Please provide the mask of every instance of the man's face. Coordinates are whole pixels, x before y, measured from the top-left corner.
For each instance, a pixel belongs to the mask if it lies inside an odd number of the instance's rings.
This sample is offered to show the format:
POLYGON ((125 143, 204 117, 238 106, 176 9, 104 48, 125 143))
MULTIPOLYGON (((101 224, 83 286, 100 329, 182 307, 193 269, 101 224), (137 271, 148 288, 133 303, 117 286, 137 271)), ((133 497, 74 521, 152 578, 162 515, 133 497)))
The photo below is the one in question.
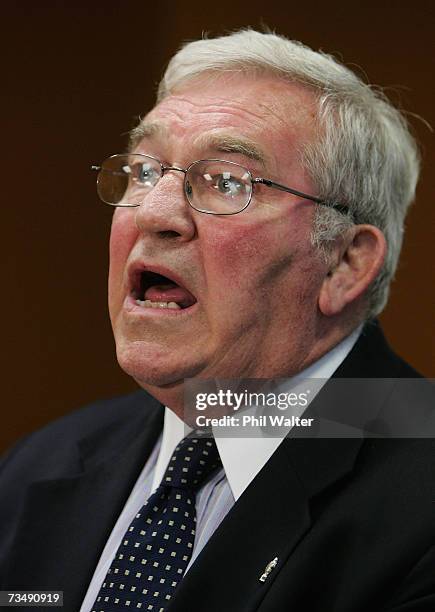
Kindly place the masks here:
MULTIPOLYGON (((309 242, 314 209, 310 201, 264 186, 256 186, 249 208, 233 216, 215 216, 194 211, 188 204, 183 191, 183 173, 169 170, 137 208, 115 209, 110 244, 109 306, 120 366, 155 395, 165 402, 164 389, 176 388, 185 377, 272 377, 289 375, 299 370, 311 359, 316 340, 319 290, 325 274, 325 267, 309 242), (148 308, 136 303, 141 278, 145 278, 145 296, 156 301, 166 296, 191 295, 182 308, 148 308), (161 274, 169 280, 143 275, 143 270, 161 274)), ((194 160, 216 158, 237 162, 248 168, 254 176, 269 178, 306 193, 316 194, 316 189, 301 166, 298 155, 302 146, 315 138, 313 96, 310 90, 269 77, 255 78, 235 76, 211 80, 202 78, 189 83, 156 106, 143 121, 153 126, 135 147, 134 152, 152 155, 167 165, 186 167, 194 160), (252 143, 264 156, 264 161, 252 158, 252 143), (240 141, 248 143, 245 151, 240 141)))

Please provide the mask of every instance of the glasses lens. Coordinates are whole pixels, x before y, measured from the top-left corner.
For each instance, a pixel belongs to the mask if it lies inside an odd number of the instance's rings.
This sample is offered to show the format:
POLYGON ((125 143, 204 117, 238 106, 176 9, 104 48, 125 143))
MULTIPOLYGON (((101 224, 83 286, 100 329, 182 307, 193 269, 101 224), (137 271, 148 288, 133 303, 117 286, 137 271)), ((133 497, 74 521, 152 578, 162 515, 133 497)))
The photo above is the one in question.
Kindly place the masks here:
POLYGON ((252 189, 251 175, 245 168, 234 163, 210 160, 205 161, 198 161, 191 165, 186 175, 185 188, 186 195, 191 205, 198 211, 219 214, 234 214, 244 209, 248 204, 250 200, 252 189))
POLYGON ((139 206, 142 202, 144 197, 156 184, 161 176, 161 167, 158 161, 145 155, 135 154, 129 155, 115 155, 105 160, 102 164, 97 183, 97 189, 99 197, 106 203, 115 206, 139 206))

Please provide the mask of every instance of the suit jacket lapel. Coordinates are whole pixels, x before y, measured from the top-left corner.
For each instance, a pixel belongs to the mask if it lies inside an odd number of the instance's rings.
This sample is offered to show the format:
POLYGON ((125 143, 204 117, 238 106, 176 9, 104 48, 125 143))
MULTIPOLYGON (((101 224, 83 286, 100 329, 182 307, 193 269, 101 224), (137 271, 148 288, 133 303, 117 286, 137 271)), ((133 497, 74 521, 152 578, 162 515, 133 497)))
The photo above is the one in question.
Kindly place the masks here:
POLYGON ((31 486, 20 521, 6 580, 7 588, 64 590, 64 610, 74 612, 79 609, 93 572, 109 535, 138 476, 153 448, 163 425, 163 411, 156 401, 153 406, 146 406, 139 418, 126 424, 118 422, 102 429, 79 443, 80 461, 70 475, 61 479, 38 481, 31 486))
POLYGON ((278 556, 278 565, 271 574, 271 578, 291 552, 310 525, 309 512, 306 495, 294 472, 290 467, 287 456, 280 447, 267 464, 267 468, 261 471, 235 504, 198 557, 184 578, 169 609, 174 612, 205 610, 210 612, 254 610, 270 585, 270 578, 264 583, 259 579, 267 564, 278 556))
POLYGON ((170 612, 196 611, 221 612, 236 612, 256 610, 276 579, 287 560, 311 526, 311 501, 320 492, 351 471, 362 440, 340 440, 341 445, 337 454, 337 445, 331 447, 332 440, 295 440, 285 439, 266 465, 242 495, 225 518, 184 578, 169 608, 170 612), (277 557, 277 563, 263 583, 260 578, 269 562, 277 557))

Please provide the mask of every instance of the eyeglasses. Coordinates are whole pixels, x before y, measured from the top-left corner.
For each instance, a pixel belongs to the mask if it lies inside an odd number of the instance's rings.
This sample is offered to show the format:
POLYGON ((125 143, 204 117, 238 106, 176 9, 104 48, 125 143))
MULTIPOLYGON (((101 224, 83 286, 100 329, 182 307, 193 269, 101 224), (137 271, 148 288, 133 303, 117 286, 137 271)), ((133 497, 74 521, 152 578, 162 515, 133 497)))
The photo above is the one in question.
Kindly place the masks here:
POLYGON ((250 204, 255 185, 260 184, 292 194, 335 209, 344 214, 348 213, 348 207, 336 203, 332 203, 285 186, 265 178, 253 177, 250 171, 237 163, 218 159, 198 160, 191 163, 186 169, 173 166, 165 166, 157 159, 150 155, 139 154, 116 154, 109 157, 99 166, 91 166, 92 170, 98 171, 97 184, 97 191, 101 200, 108 205, 119 207, 137 207, 141 205, 145 196, 154 188, 167 171, 172 170, 184 173, 184 192, 191 207, 202 213, 218 215, 233 215, 241 212, 250 204))

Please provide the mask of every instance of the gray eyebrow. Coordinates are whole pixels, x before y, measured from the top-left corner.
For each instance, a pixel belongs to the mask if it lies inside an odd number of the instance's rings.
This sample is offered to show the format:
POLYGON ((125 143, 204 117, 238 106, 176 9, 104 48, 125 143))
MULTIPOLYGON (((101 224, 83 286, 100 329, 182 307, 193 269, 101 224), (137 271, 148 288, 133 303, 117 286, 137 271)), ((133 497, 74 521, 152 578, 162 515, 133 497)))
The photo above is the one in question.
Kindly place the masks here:
MULTIPOLYGON (((261 162, 262 166, 266 166, 267 157, 263 150, 255 143, 247 138, 235 136, 228 134, 223 133, 219 134, 202 134, 195 142, 195 146, 200 149, 213 149, 219 152, 240 154, 250 159, 261 162)), ((151 138, 156 137, 167 138, 169 135, 169 131, 166 125, 158 120, 151 121, 143 120, 130 132, 129 151, 133 150, 143 138, 151 138)))
POLYGON ((129 138, 129 151, 135 148, 143 138, 151 138, 157 136, 164 137, 168 137, 168 130, 166 126, 162 123, 158 121, 151 121, 143 120, 134 128, 130 131, 129 138))
POLYGON ((246 138, 234 136, 229 134, 206 134, 199 137, 195 144, 197 146, 201 148, 215 149, 220 152, 237 153, 254 160, 259 161, 264 167, 266 164, 267 156, 257 144, 246 138))

